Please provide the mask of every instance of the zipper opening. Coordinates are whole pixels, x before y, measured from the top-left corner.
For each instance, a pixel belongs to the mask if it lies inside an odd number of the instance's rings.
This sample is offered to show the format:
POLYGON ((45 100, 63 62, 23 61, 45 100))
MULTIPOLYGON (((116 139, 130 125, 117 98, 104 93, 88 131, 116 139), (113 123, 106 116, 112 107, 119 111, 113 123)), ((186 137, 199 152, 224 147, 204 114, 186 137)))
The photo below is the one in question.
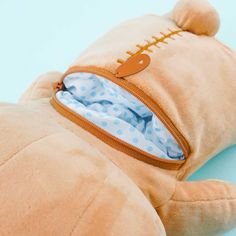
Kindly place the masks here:
MULTIPOLYGON (((82 126, 81 123, 87 123, 93 129, 115 141, 120 143, 129 149, 133 149, 135 152, 135 156, 139 151, 144 157, 153 159, 157 161, 159 167, 161 161, 164 164, 174 164, 168 168, 165 169, 177 169, 181 167, 188 157, 190 152, 190 148, 187 142, 181 133, 177 129, 169 118, 165 114, 156 102, 142 91, 134 85, 129 82, 123 78, 117 78, 114 74, 107 70, 95 67, 86 67, 74 66, 67 71, 63 76, 59 82, 55 84, 54 89, 54 93, 53 97, 51 101, 52 105, 60 109, 63 114, 69 112, 73 117, 73 122, 76 117, 81 121, 80 126, 82 126), (183 151, 184 156, 185 160, 170 160, 157 157, 142 150, 130 144, 129 144, 104 130, 91 122, 82 116, 78 114, 63 104, 57 99, 56 94, 59 90, 63 90, 64 86, 63 82, 64 78, 70 74, 79 72, 90 73, 102 76, 107 79, 116 84, 130 93, 138 99, 150 109, 159 119, 166 127, 170 132, 183 151)), ((98 134, 94 136, 99 136, 98 134)))

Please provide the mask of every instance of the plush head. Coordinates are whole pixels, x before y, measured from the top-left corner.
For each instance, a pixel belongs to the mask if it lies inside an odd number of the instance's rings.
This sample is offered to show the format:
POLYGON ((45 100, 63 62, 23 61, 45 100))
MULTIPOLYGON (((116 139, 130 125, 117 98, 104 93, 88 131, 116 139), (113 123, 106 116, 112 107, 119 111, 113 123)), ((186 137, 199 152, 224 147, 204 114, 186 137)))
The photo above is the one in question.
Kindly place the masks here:
MULTIPOLYGON (((229 184, 218 181, 186 182, 182 181, 217 153, 236 142, 236 72, 236 53, 214 37, 219 28, 220 22, 218 14, 214 8, 205 0, 180 0, 173 11, 164 16, 148 15, 127 21, 111 30, 82 53, 62 79, 73 73, 86 72, 100 75, 125 87, 132 90, 142 100, 152 104, 152 108, 158 112, 160 118, 171 131, 182 148, 185 155, 185 160, 177 161, 154 160, 148 157, 143 159, 137 152, 133 152, 132 158, 127 154, 125 146, 118 151, 110 146, 111 142, 107 139, 108 146, 96 145, 99 140, 99 135, 95 134, 97 139, 87 133, 82 135, 82 131, 76 132, 98 149, 109 159, 119 167, 142 191, 149 200, 164 224, 167 234, 174 236, 215 235, 223 232, 236 225, 236 188, 229 184)), ((41 79, 45 86, 41 86, 37 83, 34 90, 24 96, 25 101, 36 94, 35 99, 41 97, 40 93, 45 93, 48 84, 41 79)), ((77 122, 73 115, 66 116, 73 121, 77 122)), ((58 83, 56 90, 62 89, 62 83, 58 83)), ((61 106, 57 111, 62 112, 61 106)), ((164 231, 159 235, 165 235, 164 231)), ((86 126, 80 123, 83 128, 86 126)), ((90 133, 94 129, 89 129, 90 133)))
POLYGON ((76 61, 73 65, 102 68, 126 80, 140 89, 149 96, 161 107, 183 136, 189 145, 185 153, 190 153, 179 175, 186 177, 217 153, 228 146, 234 144, 236 140, 236 107, 231 101, 236 100, 236 82, 235 78, 236 70, 236 53, 213 37, 219 27, 219 17, 217 12, 206 0, 181 0, 171 13, 165 16, 147 15, 124 23, 116 27, 88 48, 76 61))

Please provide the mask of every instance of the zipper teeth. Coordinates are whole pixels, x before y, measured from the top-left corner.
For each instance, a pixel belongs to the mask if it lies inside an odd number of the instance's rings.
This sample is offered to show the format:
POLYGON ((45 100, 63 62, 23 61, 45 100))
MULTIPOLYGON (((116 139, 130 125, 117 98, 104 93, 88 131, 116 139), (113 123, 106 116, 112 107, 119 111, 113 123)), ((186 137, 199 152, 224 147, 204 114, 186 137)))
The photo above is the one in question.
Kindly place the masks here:
MULTIPOLYGON (((176 40, 171 36, 173 36, 177 35, 181 37, 183 35, 179 34, 184 31, 182 30, 173 30, 169 29, 167 30, 171 33, 166 34, 162 32, 159 33, 163 36, 159 38, 155 36, 153 36, 151 37, 155 40, 152 42, 148 41, 150 40, 145 40, 147 44, 146 45, 142 45, 138 44, 135 46, 139 49, 135 52, 128 51, 126 52, 129 56, 129 58, 135 56, 144 52, 145 51, 153 53, 151 52, 153 52, 150 48, 151 46, 155 46, 157 48, 161 48, 157 45, 160 43, 168 44, 169 43, 164 40, 169 39, 176 40)), ((117 62, 121 64, 124 64, 125 62, 126 61, 122 59, 118 59, 117 62)))
POLYGON ((119 151, 121 150, 135 158, 158 167, 170 170, 179 170, 181 166, 185 163, 185 160, 172 160, 160 158, 152 155, 128 143, 112 135, 106 131, 97 126, 83 117, 79 115, 69 108, 67 107, 58 100, 56 96, 56 91, 53 96, 51 100, 51 103, 54 108, 60 113, 67 118, 68 118, 78 124, 83 128, 85 128, 85 130, 89 131, 89 129, 86 129, 86 124, 89 124, 89 128, 92 128, 94 132, 90 132, 100 139, 109 144, 109 143, 115 148, 118 146, 122 145, 122 149, 121 147, 117 148, 119 151), (106 137, 108 137, 108 142, 106 142, 104 138, 103 140, 102 138, 100 134, 101 134, 106 137), (141 157, 137 156, 141 153, 141 157), (77 119, 74 121, 73 117, 77 119), (132 154, 129 153, 131 152, 132 154))
MULTIPOLYGON (((68 70, 62 78, 60 82, 58 83, 62 86, 63 85, 63 81, 66 76, 72 73, 80 73, 78 72, 93 73, 99 75, 99 76, 103 76, 126 90, 132 94, 147 106, 161 121, 164 124, 180 146, 184 154, 185 159, 188 157, 190 152, 190 148, 187 142, 184 137, 178 130, 173 123, 169 118, 154 100, 139 89, 139 88, 125 80, 121 78, 117 79, 110 71, 95 67, 81 67, 75 66, 68 70), (149 102, 145 99, 146 97, 149 101, 149 102), (139 94, 141 93, 142 95, 139 94)), ((58 89, 55 90, 58 91, 58 89)))

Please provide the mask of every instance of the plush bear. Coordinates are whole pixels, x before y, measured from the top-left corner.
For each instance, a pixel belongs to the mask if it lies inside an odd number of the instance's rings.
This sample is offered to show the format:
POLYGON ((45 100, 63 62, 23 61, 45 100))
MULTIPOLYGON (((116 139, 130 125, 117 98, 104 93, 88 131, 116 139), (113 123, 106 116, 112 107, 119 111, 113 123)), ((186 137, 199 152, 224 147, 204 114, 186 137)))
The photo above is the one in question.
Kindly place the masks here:
POLYGON ((26 92, 22 97, 19 104, 1 103, 0 108, 0 206, 0 235, 31 235, 126 236, 207 236, 220 235, 236 226, 236 187, 223 181, 213 180, 190 182, 184 180, 217 153, 229 146, 235 144, 236 136, 236 61, 236 53, 213 37, 218 31, 220 22, 218 14, 206 0, 181 0, 172 11, 164 16, 148 15, 128 21, 116 27, 88 48, 64 74, 54 72, 41 76, 26 92))

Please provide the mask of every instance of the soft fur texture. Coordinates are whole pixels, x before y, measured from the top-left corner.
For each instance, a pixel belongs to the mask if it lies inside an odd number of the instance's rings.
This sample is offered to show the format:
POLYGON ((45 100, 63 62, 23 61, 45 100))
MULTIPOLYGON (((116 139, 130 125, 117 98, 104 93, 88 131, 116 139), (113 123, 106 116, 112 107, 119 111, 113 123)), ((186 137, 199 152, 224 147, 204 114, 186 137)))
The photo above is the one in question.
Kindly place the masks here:
POLYGON ((219 16, 217 12, 207 1, 197 0, 181 0, 176 6, 173 12, 172 16, 175 21, 176 21, 177 25, 183 29, 183 30, 187 30, 193 33, 200 35, 214 36, 217 32, 219 28, 220 24, 220 21, 219 16))
POLYGON ((114 149, 66 118, 62 116, 50 105, 49 100, 52 94, 52 83, 60 79, 61 73, 51 73, 40 77, 23 96, 20 104, 10 104, 4 103, 0 105, 0 161, 1 165, 0 176, 0 235, 48 235, 113 236, 117 235, 130 236, 189 236, 218 235, 236 226, 236 187, 228 183, 217 181, 186 182, 183 180, 207 161, 214 155, 228 146, 236 143, 236 107, 232 101, 236 101, 236 53, 209 35, 214 35, 217 30, 218 19, 214 10, 204 0, 190 1, 182 0, 173 13, 163 17, 151 15, 128 21, 115 28, 86 50, 73 65, 101 67, 114 73, 119 65, 117 59, 127 60, 129 56, 126 51, 137 52, 136 44, 146 44, 145 40, 152 40, 152 36, 161 37, 161 32, 165 33, 183 26, 186 31, 166 40, 167 44, 160 43, 158 48, 153 46, 150 51, 144 52, 151 57, 151 64, 143 71, 124 78, 140 88, 160 105, 190 144, 191 153, 181 170, 170 171, 147 164, 114 149), (205 15, 209 17, 205 25, 195 19, 200 16, 205 15))

